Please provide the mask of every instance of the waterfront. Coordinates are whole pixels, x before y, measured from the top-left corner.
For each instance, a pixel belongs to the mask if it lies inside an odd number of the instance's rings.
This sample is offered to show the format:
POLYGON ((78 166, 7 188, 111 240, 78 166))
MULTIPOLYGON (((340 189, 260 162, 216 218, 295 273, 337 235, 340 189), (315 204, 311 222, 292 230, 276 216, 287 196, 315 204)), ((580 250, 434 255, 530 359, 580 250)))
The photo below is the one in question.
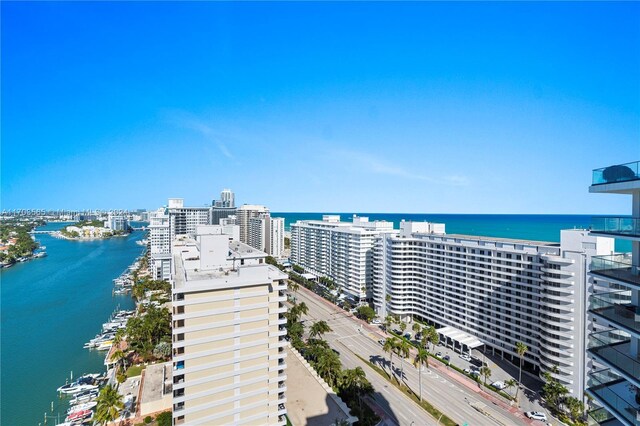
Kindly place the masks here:
MULTIPOLYGON (((429 214, 379 213, 357 213, 357 215, 369 217, 369 221, 384 220, 394 222, 394 227, 397 229, 401 220, 412 221, 428 221, 446 224, 446 233, 508 238, 528 239, 537 241, 560 242, 560 229, 589 228, 593 215, 526 215, 506 214, 502 215, 492 214, 429 214)), ((273 212, 272 217, 285 217, 285 230, 290 231, 290 224, 298 220, 321 220, 324 214, 335 214, 340 215, 342 221, 350 221, 355 213, 297 213, 293 212, 279 213, 273 212)), ((616 243, 616 251, 630 251, 630 242, 618 239, 616 243)))
MULTIPOLYGON (((124 310, 135 307, 129 295, 112 296, 113 281, 144 249, 134 242, 144 237, 144 232, 135 232, 128 237, 88 241, 69 241, 42 234, 37 236, 38 242, 47 247, 48 257, 18 264, 1 272, 1 385, 1 425, 36 425, 43 422, 43 413, 51 414, 51 401, 56 407, 61 403, 55 389, 66 381, 72 370, 75 378, 83 373, 104 371, 104 352, 84 350, 82 345, 100 331, 101 326, 118 305, 124 310)), ((62 228, 66 223, 52 223, 37 229, 54 230, 62 228)), ((51 417, 46 424, 56 424, 51 417)))

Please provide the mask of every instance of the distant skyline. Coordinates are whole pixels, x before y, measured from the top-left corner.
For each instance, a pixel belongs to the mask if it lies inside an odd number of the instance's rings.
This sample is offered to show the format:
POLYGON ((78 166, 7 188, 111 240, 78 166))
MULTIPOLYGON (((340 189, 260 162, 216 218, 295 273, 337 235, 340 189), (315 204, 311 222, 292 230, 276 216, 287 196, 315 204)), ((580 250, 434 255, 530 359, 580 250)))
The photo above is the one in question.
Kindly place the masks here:
POLYGON ((178 196, 189 206, 209 204, 226 187, 236 192, 236 204, 265 204, 274 212, 335 212, 517 214, 630 214, 629 197, 588 193, 592 169, 640 160, 640 4, 636 2, 453 3, 313 2, 254 3, 208 2, 1 2, 1 209, 155 208, 178 196))

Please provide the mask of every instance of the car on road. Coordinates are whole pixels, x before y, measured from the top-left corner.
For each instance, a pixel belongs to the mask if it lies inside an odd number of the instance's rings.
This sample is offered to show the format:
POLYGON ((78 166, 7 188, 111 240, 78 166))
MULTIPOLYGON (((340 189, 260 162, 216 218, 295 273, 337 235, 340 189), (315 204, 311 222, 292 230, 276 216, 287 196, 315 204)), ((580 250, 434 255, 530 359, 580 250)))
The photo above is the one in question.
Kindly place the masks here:
POLYGON ((526 412, 525 415, 529 418, 534 420, 547 421, 547 417, 545 413, 541 412, 531 411, 530 412, 526 412))
POLYGON ((379 341, 378 339, 378 343, 383 346, 384 346, 385 342, 385 341, 384 339, 380 339, 379 341))
POLYGON ((502 390, 506 388, 506 386, 504 382, 502 381, 495 381, 497 382, 493 382, 492 385, 493 387, 499 390, 502 390))
POLYGON ((467 355, 465 352, 465 354, 461 354, 460 357, 462 359, 466 361, 471 361, 471 358, 468 353, 467 355))
POLYGON ((377 318, 376 318, 372 320, 372 324, 381 324, 381 320, 377 318))

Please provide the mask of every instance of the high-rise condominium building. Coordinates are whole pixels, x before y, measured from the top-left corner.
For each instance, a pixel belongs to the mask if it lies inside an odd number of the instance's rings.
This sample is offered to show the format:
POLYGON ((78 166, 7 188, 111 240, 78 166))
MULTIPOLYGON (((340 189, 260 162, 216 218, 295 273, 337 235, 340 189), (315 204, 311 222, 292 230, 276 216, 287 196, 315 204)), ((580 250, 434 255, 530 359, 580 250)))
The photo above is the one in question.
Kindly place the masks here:
POLYGON ((592 320, 589 337, 588 353, 591 358, 587 392, 601 407, 590 412, 590 416, 600 424, 623 424, 628 426, 640 424, 640 162, 616 165, 594 170, 592 184, 589 189, 591 193, 631 195, 631 216, 617 217, 597 217, 592 220, 591 235, 614 237, 623 241, 621 246, 628 245, 632 251, 591 258, 590 274, 595 281, 592 294, 589 299, 589 312, 592 320))
POLYGON ((336 215, 324 215, 322 221, 313 220, 309 221, 298 221, 291 225, 291 261, 312 273, 322 276, 328 276, 347 294, 359 301, 365 301, 371 297, 373 248, 375 239, 380 235, 387 232, 393 232, 393 223, 384 221, 369 222, 367 217, 354 217, 352 222, 340 222, 340 217, 336 215))
POLYGON ((113 231, 125 232, 129 230, 129 222, 126 216, 122 215, 115 215, 109 214, 107 221, 107 226, 113 231))
POLYGON ((525 365, 538 372, 550 371, 557 365, 559 372, 553 375, 578 398, 582 397, 584 386, 585 344, 584 340, 586 291, 589 279, 586 266, 591 256, 610 252, 614 242, 608 238, 589 236, 586 230, 561 230, 561 244, 533 241, 444 234, 444 225, 402 222, 399 234, 387 234, 376 241, 374 263, 374 307, 380 315, 395 314, 404 319, 414 317, 436 325, 442 338, 465 353, 479 346, 515 361, 519 359, 515 349, 517 341, 525 343, 529 349, 525 356, 525 365))
POLYGON ((208 207, 184 207, 183 199, 177 198, 170 198, 168 207, 169 213, 170 235, 172 240, 178 235, 194 234, 197 225, 206 225, 211 223, 210 213, 211 209, 208 207))
POLYGON ((152 278, 156 280, 169 280, 171 277, 171 242, 168 208, 161 208, 157 210, 149 212, 149 265, 151 270, 152 278))
POLYGON ((224 234, 221 226, 212 225, 198 227, 195 240, 187 236, 178 237, 174 242, 173 255, 174 268, 173 291, 173 424, 207 425, 285 425, 285 378, 285 306, 286 274, 265 263, 266 254, 237 241, 224 234))
POLYGON ((214 200, 212 204, 211 213, 211 224, 221 224, 221 220, 236 215, 235 199, 235 195, 232 191, 228 189, 224 189, 221 193, 220 200, 214 200))
POLYGON ((250 243, 249 242, 249 229, 250 219, 258 217, 262 214, 269 214, 269 210, 267 207, 260 205, 252 205, 244 204, 237 209, 236 214, 237 219, 237 223, 240 227, 240 241, 246 244, 250 243))
POLYGON ((284 249, 284 218, 272 218, 268 213, 264 213, 259 216, 249 220, 249 245, 260 250, 264 251, 268 254, 275 257, 280 257, 284 249))

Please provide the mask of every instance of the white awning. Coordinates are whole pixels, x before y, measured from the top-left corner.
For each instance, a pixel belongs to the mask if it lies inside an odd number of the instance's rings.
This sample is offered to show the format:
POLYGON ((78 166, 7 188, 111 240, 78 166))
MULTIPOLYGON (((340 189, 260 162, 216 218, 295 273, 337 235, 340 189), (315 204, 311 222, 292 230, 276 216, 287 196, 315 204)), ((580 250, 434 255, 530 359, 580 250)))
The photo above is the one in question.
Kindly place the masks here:
POLYGON ((302 275, 305 279, 310 280, 314 280, 318 278, 313 274, 309 273, 308 273, 303 273, 302 275))
POLYGON ((466 346, 471 349, 473 349, 482 346, 483 344, 479 339, 467 333, 450 326, 437 329, 437 332, 442 336, 448 337, 448 338, 457 342, 462 345, 466 346))

